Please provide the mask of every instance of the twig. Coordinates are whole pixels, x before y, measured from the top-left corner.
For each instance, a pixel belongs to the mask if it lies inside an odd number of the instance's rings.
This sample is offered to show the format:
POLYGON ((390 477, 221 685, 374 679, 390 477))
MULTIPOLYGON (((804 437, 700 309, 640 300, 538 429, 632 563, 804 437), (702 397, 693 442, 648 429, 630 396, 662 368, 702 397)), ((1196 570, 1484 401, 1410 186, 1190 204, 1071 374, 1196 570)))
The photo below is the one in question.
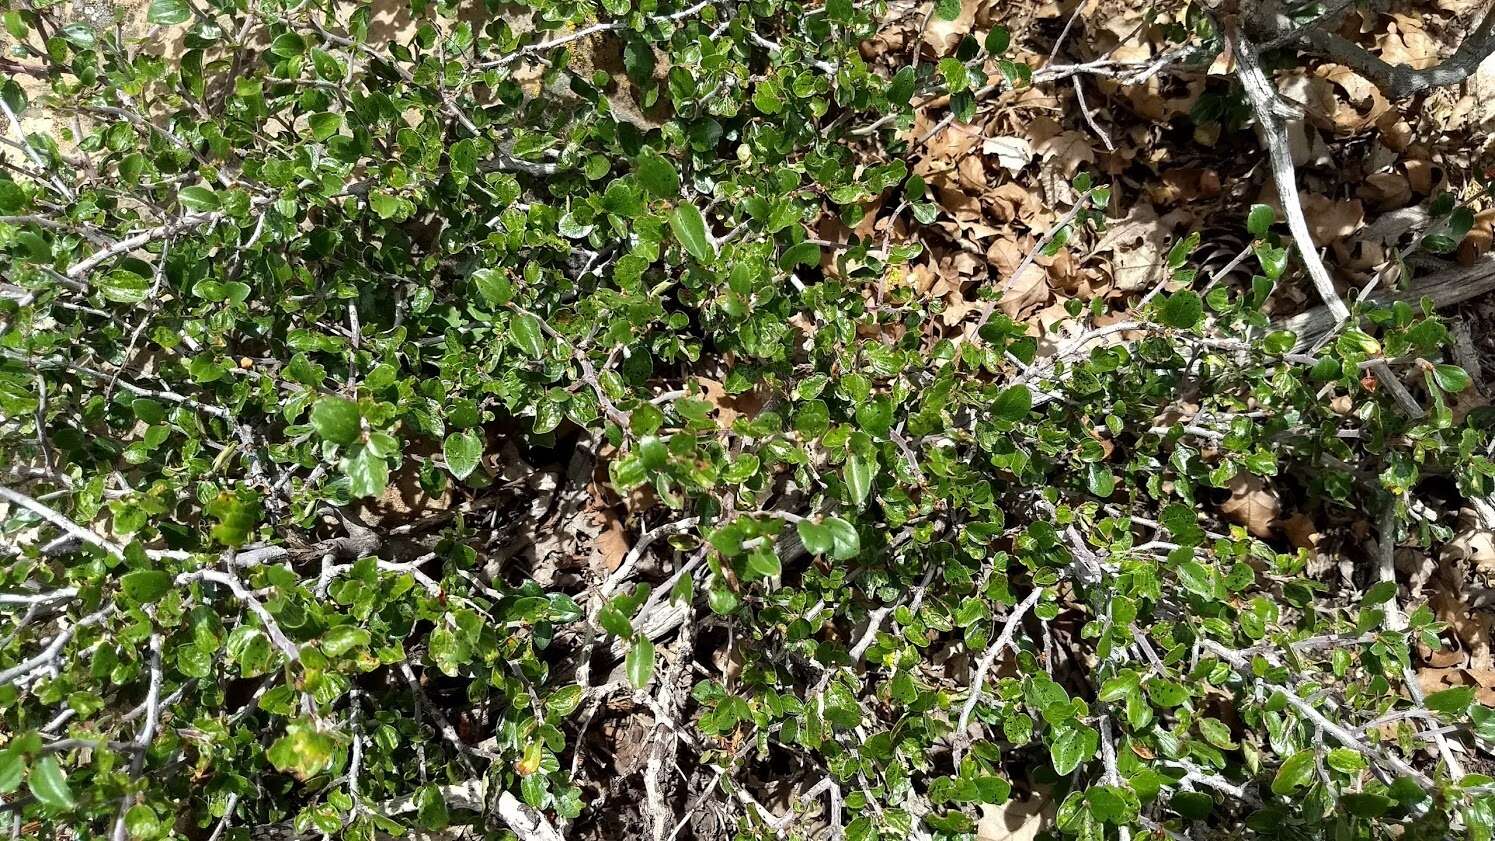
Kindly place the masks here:
POLYGON ((1393 64, 1335 33, 1313 26, 1303 27, 1302 37, 1313 50, 1355 70, 1378 85, 1390 100, 1402 99, 1433 88, 1457 84, 1468 78, 1495 50, 1495 9, 1487 9, 1481 23, 1461 41, 1454 54, 1439 64, 1423 69, 1415 69, 1402 64, 1393 64))
POLYGON ((0 111, 3 111, 16 135, 22 149, 28 157, 39 170, 46 174, 51 183, 57 190, 59 194, 70 202, 75 200, 75 195, 56 175, 48 172, 48 167, 28 140, 19 119, 9 104, 4 98, 0 98, 0 111))
MULTIPOLYGON (((1297 115, 1277 96, 1260 64, 1255 48, 1238 30, 1233 41, 1237 72, 1256 116, 1260 135, 1266 146, 1277 191, 1297 249, 1316 289, 1333 316, 1336 326, 1350 319, 1349 310, 1335 288, 1333 280, 1315 247, 1304 213, 1296 182, 1296 174, 1289 149, 1284 118, 1297 115)), ((1425 416, 1425 411, 1409 393, 1391 369, 1382 361, 1370 368, 1376 378, 1391 394, 1406 415, 1414 419, 1425 416)))
MULTIPOLYGON (((140 232, 92 254, 69 267, 65 273, 66 277, 76 280, 84 278, 102 263, 116 256, 128 253, 149 243, 176 233, 214 223, 228 216, 223 210, 203 213, 188 213, 172 221, 140 232)), ((269 200, 262 197, 256 200, 256 204, 263 204, 269 200)))
POLYGON ((1090 204, 1092 191, 1088 190, 1077 198, 1075 203, 1039 240, 1028 252, 1013 271, 999 286, 997 295, 986 303, 972 331, 977 333, 988 321, 995 309, 1012 285, 1033 262, 1041 251, 1063 230, 1070 226, 1074 221, 1090 204))
POLYGON ((223 572, 210 569, 202 569, 179 574, 175 579, 175 585, 181 586, 197 581, 205 581, 227 587, 237 599, 244 603, 259 619, 272 643, 293 663, 301 662, 299 648, 286 636, 276 620, 254 594, 247 589, 238 579, 223 572))
POLYGON ((497 813, 521 841, 564 841, 562 836, 542 813, 532 809, 518 800, 512 793, 505 791, 500 794, 497 805, 497 813))
POLYGON ((960 747, 959 754, 970 740, 967 730, 970 719, 982 695, 986 674, 1004 650, 1013 645, 1013 638, 1017 627, 1026 614, 1039 600, 1043 594, 1043 588, 1035 587, 1024 600, 1014 607, 998 637, 983 655, 975 668, 971 682, 970 693, 959 715, 956 728, 957 743, 960 747))
MULTIPOLYGON (((1430 300, 1434 309, 1442 309, 1470 300, 1495 288, 1495 259, 1485 258, 1468 267, 1455 266, 1423 277, 1403 291, 1389 291, 1375 296, 1372 302, 1380 306, 1403 300, 1413 304, 1425 297, 1430 300)), ((1294 350, 1300 351, 1316 344, 1338 325, 1325 304, 1295 316, 1272 323, 1272 330, 1289 330, 1297 336, 1294 350)))
POLYGON ((1246 679, 1254 681, 1268 691, 1281 694, 1290 705, 1314 725, 1333 737, 1346 747, 1351 747, 1371 756, 1379 757, 1400 775, 1412 778, 1424 789, 1433 789, 1433 781, 1425 774, 1413 767, 1400 757, 1362 739, 1345 727, 1328 718, 1291 689, 1274 684, 1256 677, 1247 658, 1213 640, 1205 638, 1200 640, 1201 646, 1229 664, 1246 679))
MULTIPOLYGON (((162 676, 161 652, 162 648, 162 637, 159 631, 151 634, 149 642, 150 658, 149 668, 150 676, 145 705, 145 718, 135 742, 135 751, 131 760, 130 773, 131 778, 138 778, 142 770, 146 751, 154 737, 160 714, 159 700, 162 676)), ((135 797, 134 793, 126 793, 121 799, 117 815, 111 832, 111 841, 124 841, 126 837, 126 815, 135 797)))
MULTIPOLYGON (((1383 508, 1378 524, 1378 537, 1377 546, 1379 580, 1396 585, 1395 556, 1397 517, 1397 497, 1390 496, 1383 508)), ((1452 779, 1462 778, 1464 774, 1461 764, 1455 756, 1445 735, 1433 730, 1432 737, 1452 779)), ((1408 621, 1399 604, 1399 597, 1395 592, 1386 603, 1387 627, 1393 631, 1402 631, 1407 627, 1408 621)), ((1409 665, 1402 669, 1403 680, 1414 704, 1419 708, 1425 708, 1425 699, 1416 674, 1409 665)))
POLYGON ((26 509, 59 528, 72 537, 104 550, 117 558, 124 559, 124 549, 92 531, 81 526, 49 507, 19 492, 0 486, 0 499, 26 509))
POLYGON ((1115 148, 1109 136, 1098 124, 1085 99, 1082 82, 1078 75, 1071 78, 1078 105, 1087 124, 1102 142, 1108 152, 1114 152, 1115 148))

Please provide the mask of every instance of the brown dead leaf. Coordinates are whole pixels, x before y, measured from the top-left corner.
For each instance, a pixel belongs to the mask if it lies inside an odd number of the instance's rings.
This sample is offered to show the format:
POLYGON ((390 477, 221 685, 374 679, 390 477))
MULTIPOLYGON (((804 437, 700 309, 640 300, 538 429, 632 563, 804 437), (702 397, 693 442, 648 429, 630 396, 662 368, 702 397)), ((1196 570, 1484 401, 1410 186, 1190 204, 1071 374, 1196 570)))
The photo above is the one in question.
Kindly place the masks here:
POLYGON ((1071 177, 1085 164, 1092 164, 1097 160, 1089 135, 1078 131, 1068 130, 1032 143, 1032 149, 1041 159, 1058 167, 1066 176, 1071 177))
POLYGON ((1439 55, 1437 43, 1427 33, 1420 18, 1393 12, 1394 23, 1386 33, 1377 38, 1381 59, 1394 64, 1404 64, 1416 69, 1424 69, 1438 63, 1439 55))
POLYGON ((1015 320, 1022 320, 1035 308, 1045 303, 1050 297, 1047 272, 1039 266, 1030 264, 1019 274, 1007 288, 999 303, 999 307, 1003 313, 1015 320))
POLYGON ((1460 245, 1457 255, 1460 265, 1469 265, 1490 251, 1495 243, 1495 209, 1489 209, 1476 214, 1475 223, 1460 245))
POLYGON ((1247 473, 1238 473, 1229 483, 1228 488, 1231 492, 1231 497, 1219 506, 1222 516, 1246 528, 1254 536, 1265 539, 1273 534, 1273 526, 1281 507, 1280 501, 1261 478, 1247 473))
POLYGON ((1127 217, 1112 224, 1104 237, 1094 248, 1095 253, 1111 252, 1113 278, 1117 289, 1124 292, 1149 287, 1160 275, 1165 253, 1171 246, 1172 227, 1169 221, 1158 216, 1156 211, 1149 202, 1135 202, 1127 217))
POLYGON ((1444 649, 1433 652, 1424 657, 1429 667, 1440 669, 1450 668, 1463 665, 1467 659, 1467 655, 1463 652, 1444 649))
POLYGON ((729 429, 739 417, 754 417, 762 408, 766 399, 766 392, 756 389, 737 395, 728 394, 720 382, 704 377, 696 377, 696 381, 704 392, 701 396, 715 407, 715 418, 721 429, 729 429))
POLYGON ((1412 189, 1405 175, 1395 172, 1377 172, 1367 176, 1358 193, 1362 199, 1372 202, 1379 210, 1390 210, 1406 206, 1412 199, 1412 189))
POLYGON ((1289 539, 1293 546, 1312 552, 1316 551, 1319 544, 1323 539, 1323 535, 1309 517, 1299 512, 1283 520, 1280 524, 1283 532, 1289 539))
POLYGON ((974 0, 962 0, 960 14, 953 20, 941 20, 938 15, 932 16, 924 30, 923 44, 929 48, 929 54, 940 57, 951 54, 964 36, 972 31, 975 22, 976 14, 980 4, 974 0))
POLYGON ((1364 208, 1359 200, 1335 200, 1322 196, 1310 194, 1302 196, 1304 212, 1316 244, 1321 246, 1331 241, 1349 237, 1364 225, 1364 208))
POLYGON ((994 156, 995 162, 1015 176, 1019 174, 1033 158, 1034 152, 1030 143, 1026 138, 1011 136, 987 137, 982 143, 982 151, 985 155, 994 156))
POLYGON ((1013 798, 1000 805, 980 804, 981 816, 979 820, 976 835, 977 841, 1032 841, 1053 824, 1055 809, 1050 799, 1039 796, 1026 799, 1013 798))
POLYGON ((631 547, 626 530, 621 522, 610 508, 593 513, 594 520, 600 520, 602 527, 595 539, 594 546, 601 572, 609 573, 616 570, 626 556, 631 547))

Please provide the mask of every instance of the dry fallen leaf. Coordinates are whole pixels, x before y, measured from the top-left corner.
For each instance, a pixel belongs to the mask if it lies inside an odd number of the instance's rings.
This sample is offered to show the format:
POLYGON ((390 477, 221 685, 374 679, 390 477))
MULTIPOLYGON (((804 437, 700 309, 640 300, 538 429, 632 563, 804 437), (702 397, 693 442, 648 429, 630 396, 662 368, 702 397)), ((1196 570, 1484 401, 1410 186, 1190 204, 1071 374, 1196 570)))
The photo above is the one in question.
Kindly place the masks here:
POLYGON ((1316 244, 1321 246, 1333 240, 1349 237, 1364 225, 1364 209, 1359 199, 1336 201, 1323 196, 1309 194, 1302 197, 1304 211, 1316 244))
POLYGON ((1054 810, 1051 801, 1039 795, 1025 800, 1013 798, 1000 805, 980 804, 981 813, 976 834, 977 841, 1035 841, 1041 831, 1049 828, 1053 821, 1054 810))
POLYGON ((1323 535, 1309 517, 1299 511, 1281 522, 1281 527, 1294 547, 1307 550, 1311 552, 1316 551, 1318 544, 1323 540, 1323 535))
POLYGON ((1239 472, 1231 481, 1228 486, 1232 496, 1220 506, 1221 514, 1233 522, 1245 526, 1252 535, 1261 538, 1272 536, 1274 522, 1280 510, 1280 501, 1259 476, 1239 472))
POLYGON ((1094 164, 1096 157, 1089 135, 1079 131, 1067 130, 1041 140, 1034 139, 1032 148, 1044 161, 1051 161, 1061 169, 1066 176, 1073 176, 1084 164, 1094 164))
POLYGON ((982 142, 982 150, 984 154, 995 156, 997 163, 1015 176, 1021 172, 1033 158, 1033 150, 1028 140, 1020 137, 989 137, 982 142))
POLYGON ((1104 237, 1094 248, 1095 253, 1111 252, 1115 285, 1119 291, 1130 291, 1150 286, 1161 274, 1161 268, 1164 264, 1164 252, 1171 247, 1172 225, 1161 218, 1148 202, 1136 202, 1127 217, 1112 224, 1104 237))
POLYGON ((594 538, 594 547, 600 563, 600 569, 609 573, 616 570, 626 556, 631 547, 627 532, 622 523, 610 508, 593 514, 594 521, 600 520, 604 526, 594 538))
POLYGON ((937 14, 931 18, 924 30, 923 41, 930 49, 933 56, 940 57, 950 54, 962 38, 972 30, 979 4, 973 0, 965 0, 961 4, 959 15, 953 20, 941 20, 937 14))

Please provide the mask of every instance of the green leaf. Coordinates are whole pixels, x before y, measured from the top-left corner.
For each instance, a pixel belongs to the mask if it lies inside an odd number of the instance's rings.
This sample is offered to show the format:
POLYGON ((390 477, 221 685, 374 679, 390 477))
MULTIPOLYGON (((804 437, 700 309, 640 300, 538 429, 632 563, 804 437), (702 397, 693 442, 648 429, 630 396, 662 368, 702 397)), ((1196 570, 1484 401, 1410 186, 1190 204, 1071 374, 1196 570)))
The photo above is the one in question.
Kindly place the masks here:
POLYGON ((337 134, 342 125, 342 115, 335 113, 323 112, 310 115, 307 121, 313 138, 317 141, 324 141, 337 134))
POLYGON ((1335 769, 1348 774, 1355 774, 1367 768, 1368 763, 1359 751, 1349 748, 1340 747, 1331 749, 1325 758, 1326 764, 1335 769))
POLYGON ((400 210, 400 200, 395 196, 382 191, 372 191, 368 197, 369 205, 381 219, 389 219, 395 216, 400 210))
POLYGON ((209 188, 199 185, 192 185, 181 189, 178 194, 178 199, 182 206, 191 211, 197 212, 214 211, 219 209, 221 205, 220 199, 216 192, 209 188))
POLYGON ((342 625, 329 629, 323 636, 321 642, 321 648, 328 656, 337 657, 357 648, 369 646, 371 639, 370 632, 362 628, 346 625, 342 625))
POLYGON ((782 573, 782 565, 776 553, 771 546, 760 546, 753 549, 747 557, 747 570, 752 578, 757 579, 772 578, 778 576, 782 573))
POLYGON ((985 39, 985 47, 989 55, 996 56, 1005 52, 1010 44, 1010 32, 1006 27, 998 25, 992 27, 985 39))
POLYGON ((763 114, 772 116, 777 114, 783 109, 783 102, 777 85, 772 80, 766 80, 756 85, 752 99, 754 106, 763 114))
POLYGON ((804 548, 812 554, 826 554, 830 552, 834 544, 831 529, 823 523, 817 522, 807 518, 796 523, 796 531, 804 548))
POLYGON ((1059 729, 1050 745, 1051 761, 1055 771, 1061 777, 1069 775, 1083 762, 1092 758, 1099 746, 1099 732, 1087 725, 1069 724, 1059 729))
POLYGON ((1398 584, 1394 581, 1381 581, 1371 586, 1366 592, 1361 601, 1362 606, 1372 606, 1385 603, 1396 595, 1398 584))
POLYGON ((631 623, 627 616, 613 604, 607 604, 599 611, 598 620, 604 630, 619 637, 628 638, 634 634, 631 623))
POLYGON ((537 359, 542 358, 545 354, 546 349, 541 320, 536 316, 527 312, 516 314, 510 323, 510 336, 515 345, 531 357, 537 359))
POLYGON ((5 28, 16 41, 24 41, 28 36, 30 29, 18 10, 14 9, 8 9, 4 13, 5 28))
POLYGON ((627 653, 625 667, 630 684, 636 689, 642 689, 648 685, 652 678, 655 664, 655 646, 644 634, 639 634, 634 640, 627 653))
POLYGON ((1186 560, 1178 564, 1176 571, 1179 581, 1188 591, 1205 598, 1213 598, 1215 591, 1214 579, 1209 569, 1203 565, 1193 560, 1186 560))
POLYGON ((513 295, 513 285, 504 272, 489 268, 483 268, 473 273, 472 278, 473 283, 482 298, 490 307, 497 308, 502 307, 509 303, 513 295))
POLYGON ((1215 805, 1213 798, 1203 792, 1185 791, 1176 791, 1168 804, 1182 816, 1190 820, 1206 820, 1212 812, 1215 805))
POLYGON ((1460 393, 1469 388, 1472 382, 1470 375, 1457 365, 1447 364, 1436 364, 1432 370, 1433 381, 1443 391, 1451 393, 1460 393))
POLYGON ((1430 711, 1449 716, 1459 716, 1465 713, 1474 701, 1476 696, 1475 688, 1470 686, 1458 686, 1428 694, 1425 699, 1425 705, 1430 711))
POLYGON ((1271 206, 1264 204, 1254 204, 1250 209, 1247 219, 1247 230, 1254 238, 1261 238, 1266 236, 1271 226, 1276 220, 1276 212, 1271 206))
POLYGON ((1230 728, 1223 722, 1215 718, 1206 717, 1199 719, 1198 724, 1201 733, 1210 744, 1223 750, 1234 750, 1239 746, 1232 738, 1230 728))
POLYGON ((297 56, 303 53, 306 48, 305 40, 298 34, 294 32, 287 32, 278 36, 271 42, 270 50, 273 54, 285 58, 297 56))
POLYGON ((304 721, 293 721, 286 726, 286 734, 277 739, 266 753, 266 757, 277 770, 290 774, 303 781, 319 773, 331 764, 335 746, 331 736, 321 731, 312 723, 304 721))
POLYGON ((1383 815, 1396 805, 1396 801, 1382 794, 1360 793, 1347 793, 1340 796, 1340 803, 1349 814, 1364 818, 1376 818, 1383 815))
POLYGON ((345 445, 354 443, 360 437, 360 413, 357 403, 337 395, 324 395, 314 404, 310 418, 311 424, 320 436, 333 443, 345 445))
POLYGON ((864 503, 869 494, 878 471, 876 462, 855 454, 847 458, 844 471, 846 483, 851 495, 851 500, 855 505, 860 506, 864 503))
POLYGON ((1000 420, 1014 423, 1023 420, 1028 414, 1032 407, 1032 393, 1026 385, 1018 384, 1009 387, 1000 392, 993 403, 992 410, 995 417, 1000 420))
POLYGON ((952 21, 958 18, 960 14, 962 6, 962 0, 936 0, 935 11, 936 16, 939 20, 946 21, 952 21))
POLYGON ((1122 699, 1139 687, 1139 678, 1135 672, 1128 670, 1106 680, 1102 685, 1097 697, 1102 701, 1108 702, 1114 702, 1122 699))
POLYGON ((1116 479, 1111 470, 1102 464, 1091 462, 1086 465, 1086 487, 1092 494, 1103 499, 1110 497, 1116 488, 1116 479))
POLYGON ((121 304, 134 305, 143 302, 149 293, 151 282, 146 278, 136 273, 123 269, 116 269, 94 279, 94 284, 104 298, 121 304))
POLYGON ((223 491, 204 506, 207 512, 220 522, 212 529, 213 538, 228 546, 243 546, 258 525, 262 514, 262 507, 256 494, 250 491, 235 492, 223 491))
POLYGON ((319 48, 312 48, 311 53, 314 67, 319 77, 326 81, 341 81, 344 76, 344 69, 342 64, 331 54, 319 48))
POLYGON ((1176 270, 1184 266, 1189 256, 1198 246, 1202 236, 1196 231, 1174 244, 1170 250, 1166 260, 1168 268, 1176 270))
POLYGON ((1160 307, 1159 318, 1166 325, 1181 329, 1191 328, 1198 324, 1203 314, 1203 305, 1199 295, 1191 290, 1180 290, 1167 298, 1160 307))
POLYGON ((483 450, 483 442, 477 430, 468 430, 449 434, 444 441, 443 452, 449 470, 459 480, 466 479, 478 466, 483 450))
POLYGON ((1189 692, 1187 688, 1177 681, 1153 678, 1147 681, 1144 686, 1148 696, 1155 705, 1161 708, 1170 709, 1181 706, 1189 699, 1189 692))
POLYGON ((712 262, 716 255, 716 248, 707 231, 704 218, 699 209, 692 204, 683 203, 677 206, 669 218, 669 224, 676 238, 690 255, 703 264, 712 262))
POLYGON ((573 684, 558 689, 545 699, 547 718, 551 720, 563 719, 568 716, 579 707, 586 693, 581 686, 573 684))
POLYGON ((1286 248, 1268 246, 1259 242, 1255 248, 1255 252, 1264 274, 1270 280, 1275 280, 1281 277, 1287 266, 1289 256, 1286 248))
POLYGON ((821 247, 813 242, 801 242, 791 246, 784 251, 779 260, 779 267, 785 271, 793 271, 798 265, 817 266, 821 263, 821 247))
POLYGON ((1273 780, 1271 787, 1272 792, 1280 796, 1287 796, 1297 789, 1306 785, 1313 779, 1316 769, 1316 750, 1306 749, 1296 753, 1283 762, 1273 780))
POLYGON ((449 150, 449 156, 452 172, 459 177, 469 177, 477 171, 479 149, 477 141, 471 138, 466 138, 452 145, 449 150))
POLYGON ((969 71, 965 63, 954 57, 947 57, 940 60, 938 67, 940 74, 945 78, 947 85, 952 92, 967 90, 970 84, 969 77, 969 71))
POLYGON ((639 181, 648 192, 657 197, 664 198, 673 198, 679 195, 680 187, 680 176, 672 163, 652 149, 646 149, 637 161, 637 172, 639 181))
POLYGON ((162 834, 162 830, 159 818, 153 809, 142 803, 137 803, 128 809, 125 816, 125 827, 130 838, 135 839, 154 838, 162 834))
POLYGON ((860 541, 858 532, 853 524, 841 518, 832 516, 825 518, 821 524, 830 531, 832 544, 830 552, 833 558, 840 560, 848 560, 857 556, 860 552, 860 541))
POLYGON ((31 767, 27 782, 29 789, 39 802, 52 811, 66 811, 74 809, 77 805, 66 775, 54 755, 48 754, 37 759, 31 767))
POLYGON ((900 107, 908 105, 916 88, 916 76, 914 68, 906 66, 895 73, 887 90, 887 96, 890 103, 900 107))
POLYGON ((173 26, 186 22, 191 16, 191 10, 186 0, 152 0, 147 13, 147 21, 153 25, 168 26, 173 26))
POLYGON ((160 570, 136 570, 123 575, 120 580, 121 588, 126 597, 138 604, 148 604, 156 601, 170 591, 174 579, 170 573, 160 570))
POLYGON ((369 497, 381 495, 387 487, 389 470, 385 459, 371 451, 368 445, 357 445, 352 448, 348 457, 342 460, 341 468, 349 480, 349 492, 355 497, 369 497))
POLYGON ((26 766, 24 753, 19 749, 20 745, 13 742, 0 751, 0 794, 9 794, 17 789, 22 781, 26 766))

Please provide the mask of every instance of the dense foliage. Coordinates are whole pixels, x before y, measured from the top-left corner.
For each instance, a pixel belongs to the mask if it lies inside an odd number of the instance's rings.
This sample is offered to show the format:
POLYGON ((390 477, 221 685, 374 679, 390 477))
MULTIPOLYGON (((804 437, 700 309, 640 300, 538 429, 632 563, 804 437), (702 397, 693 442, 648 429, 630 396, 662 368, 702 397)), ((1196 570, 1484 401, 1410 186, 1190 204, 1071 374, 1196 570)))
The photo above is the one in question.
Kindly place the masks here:
MULTIPOLYGON (((1447 538, 1449 524, 1411 516, 1409 494, 1431 477, 1472 498, 1495 490, 1489 422, 1447 406, 1469 377, 1444 356, 1445 326, 1418 305, 1373 308, 1318 348, 1272 328, 1260 306, 1292 262, 1268 207, 1248 218, 1256 277, 1245 287, 1196 280, 1186 239, 1168 257, 1173 288, 1122 318, 1098 302, 1042 335, 984 304, 953 327, 902 279, 920 244, 879 235, 820 242, 807 227, 829 213, 853 229, 873 204, 918 228, 943 212, 903 159, 915 99, 947 91, 957 119, 988 85, 1023 86, 1090 70, 1019 64, 1000 26, 943 59, 883 74, 857 52, 887 11, 881 3, 550 2, 469 12, 424 2, 411 38, 371 38, 369 7, 283 0, 153 0, 150 22, 186 30, 184 50, 171 60, 35 2, 4 15, 40 86, 3 85, 11 113, 53 108, 79 128, 26 138, 25 160, 0 174, 0 258, 8 285, 0 314, 0 457, 8 560, 0 582, 0 807, 24 837, 50 838, 367 837, 456 824, 533 839, 589 819, 586 725, 608 703, 631 704, 675 762, 713 772, 705 791, 743 837, 970 838, 982 805, 1042 787, 1060 804, 1052 831, 1067 838, 1135 837, 1213 827, 1268 838, 1491 837, 1495 790, 1441 741, 1495 739, 1495 722, 1464 688, 1422 697, 1406 679, 1419 641, 1438 648, 1439 625, 1366 558, 1362 595, 1331 594, 1305 573, 1306 554, 1218 517, 1219 501, 1258 482, 1375 524, 1383 550, 1447 538), (493 540, 503 516, 552 517, 498 461, 501 450, 527 463, 604 464, 606 505, 628 505, 634 547, 616 567, 539 580, 493 540), (455 503, 395 525, 359 513, 399 484, 455 503), (1428 409, 1411 419, 1365 374, 1388 359, 1428 409), (763 804, 768 779, 794 784, 788 808, 763 804)), ((1110 188, 1082 172, 1053 254, 1072 230, 1105 224, 1110 188)), ((1204 15, 1175 37, 1206 64, 1222 46, 1204 15)), ((701 803, 658 795, 659 769, 646 786, 668 829, 701 803)))

